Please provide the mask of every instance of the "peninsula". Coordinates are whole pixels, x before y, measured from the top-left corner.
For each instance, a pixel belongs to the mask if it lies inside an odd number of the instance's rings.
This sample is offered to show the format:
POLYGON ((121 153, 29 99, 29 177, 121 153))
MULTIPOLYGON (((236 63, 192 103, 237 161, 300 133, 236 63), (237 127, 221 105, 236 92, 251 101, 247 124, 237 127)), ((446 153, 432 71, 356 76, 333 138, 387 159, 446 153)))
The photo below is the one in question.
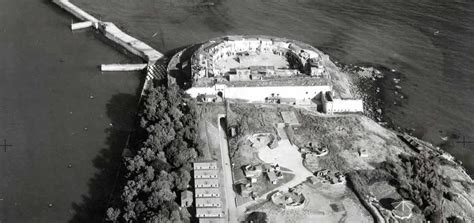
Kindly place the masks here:
POLYGON ((339 67, 323 52, 307 44, 279 37, 238 35, 221 37, 187 47, 169 58, 122 32, 111 23, 101 22, 65 0, 54 0, 58 4, 85 22, 73 27, 94 27, 114 42, 145 60, 147 73, 136 129, 123 154, 125 170, 121 198, 114 198, 106 214, 108 221, 117 222, 337 222, 346 220, 353 222, 441 222, 447 220, 468 221, 473 218, 474 183, 453 157, 428 143, 406 134, 385 128, 370 118, 374 107, 365 99, 367 93, 357 85, 359 81, 381 75, 380 71, 370 68, 353 71, 339 67))

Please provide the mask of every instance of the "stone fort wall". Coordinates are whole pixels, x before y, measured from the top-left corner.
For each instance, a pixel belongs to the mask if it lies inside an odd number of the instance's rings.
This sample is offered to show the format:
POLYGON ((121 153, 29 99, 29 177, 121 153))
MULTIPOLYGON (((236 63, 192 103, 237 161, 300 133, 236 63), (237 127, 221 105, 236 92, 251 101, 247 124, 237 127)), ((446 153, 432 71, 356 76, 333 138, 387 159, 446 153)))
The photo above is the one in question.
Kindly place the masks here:
POLYGON ((332 87, 328 85, 318 86, 279 86, 257 87, 232 87, 224 85, 215 85, 211 87, 195 87, 191 88, 185 91, 193 97, 197 97, 199 94, 216 95, 221 91, 223 98, 239 99, 246 100, 250 102, 265 102, 265 98, 271 97, 273 93, 276 97, 277 95, 281 98, 292 98, 296 99, 298 103, 310 103, 312 98, 322 92, 332 91, 332 87))

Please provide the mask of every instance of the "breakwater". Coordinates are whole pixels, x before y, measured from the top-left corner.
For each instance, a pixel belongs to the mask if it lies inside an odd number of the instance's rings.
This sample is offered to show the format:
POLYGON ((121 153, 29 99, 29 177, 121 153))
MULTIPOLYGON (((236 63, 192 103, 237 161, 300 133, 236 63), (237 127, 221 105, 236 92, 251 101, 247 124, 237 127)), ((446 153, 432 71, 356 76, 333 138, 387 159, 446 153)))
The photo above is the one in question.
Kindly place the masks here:
POLYGON ((147 64, 102 64, 101 67, 101 71, 132 71, 143 70, 143 69, 147 68, 147 64))
POLYGON ((110 22, 104 22, 99 20, 73 4, 68 0, 53 0, 53 2, 62 8, 75 16, 79 19, 84 21, 78 24, 72 24, 70 29, 93 27, 101 32, 106 37, 127 50, 132 53, 140 57, 146 61, 150 65, 155 63, 159 59, 164 55, 157 51, 145 43, 127 34, 118 28, 117 26, 110 22))

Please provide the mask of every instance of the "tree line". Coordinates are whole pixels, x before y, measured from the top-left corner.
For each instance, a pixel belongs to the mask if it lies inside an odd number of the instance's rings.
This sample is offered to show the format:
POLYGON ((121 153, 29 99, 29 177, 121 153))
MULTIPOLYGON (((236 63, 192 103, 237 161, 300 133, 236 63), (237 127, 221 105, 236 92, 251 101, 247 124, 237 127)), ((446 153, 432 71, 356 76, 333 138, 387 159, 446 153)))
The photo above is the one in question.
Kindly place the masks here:
POLYGON ((196 149, 198 145, 196 113, 196 106, 193 100, 175 86, 166 87, 162 85, 155 84, 152 88, 147 91, 140 109, 139 118, 139 138, 135 148, 130 148, 132 155, 124 158, 126 168, 125 181, 119 201, 107 210, 107 220, 114 222, 188 222, 190 216, 186 209, 181 209, 177 202, 179 192, 187 189, 191 179, 191 164, 198 155, 196 149))
POLYGON ((350 181, 352 187, 364 196, 370 195, 370 189, 366 186, 381 181, 388 181, 397 188, 397 192, 406 200, 411 200, 416 206, 414 209, 415 212, 421 212, 426 218, 432 222, 440 222, 443 220, 441 204, 443 198, 453 201, 457 196, 448 189, 452 186, 452 180, 448 177, 444 177, 439 174, 438 169, 437 157, 428 151, 423 151, 418 154, 413 156, 404 154, 400 154, 397 159, 390 159, 380 164, 380 168, 373 170, 366 170, 354 171, 348 174, 350 181))
POLYGON ((423 151, 414 156, 409 156, 405 154, 399 154, 400 161, 398 162, 391 160, 386 161, 384 167, 396 180, 397 184, 397 190, 403 198, 413 201, 422 211, 426 218, 434 222, 441 222, 442 218, 441 207, 441 201, 443 197, 449 200, 453 200, 456 195, 448 190, 452 185, 452 180, 448 177, 443 177, 439 174, 435 155, 434 155, 428 151, 423 151))

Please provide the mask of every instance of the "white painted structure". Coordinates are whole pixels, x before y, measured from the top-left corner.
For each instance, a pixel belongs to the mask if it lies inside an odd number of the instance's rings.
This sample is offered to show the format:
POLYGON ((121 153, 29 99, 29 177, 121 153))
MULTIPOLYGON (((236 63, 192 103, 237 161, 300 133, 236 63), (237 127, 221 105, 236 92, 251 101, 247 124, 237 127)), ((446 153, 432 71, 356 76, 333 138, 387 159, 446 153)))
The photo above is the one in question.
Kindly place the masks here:
POLYGON ((84 21, 86 22, 72 23, 71 26, 71 30, 76 30, 88 28, 93 26, 94 24, 93 22, 89 21, 84 21))
POLYGON ((142 70, 146 68, 147 68, 147 64, 102 64, 101 67, 101 71, 135 71, 142 70))
POLYGON ((322 96, 323 107, 323 111, 326 113, 330 114, 334 113, 351 112, 362 112, 364 111, 363 106, 363 100, 361 99, 343 99, 333 98, 332 93, 333 92, 325 92, 322 96))
POLYGON ((312 99, 320 93, 323 92, 331 91, 332 87, 328 85, 316 86, 277 86, 255 87, 230 87, 226 85, 218 84, 211 87, 193 87, 185 91, 192 97, 196 97, 201 94, 216 95, 222 95, 223 98, 238 99, 246 100, 250 102, 265 102, 265 98, 277 95, 282 98, 295 98, 297 104, 310 104, 312 99))

